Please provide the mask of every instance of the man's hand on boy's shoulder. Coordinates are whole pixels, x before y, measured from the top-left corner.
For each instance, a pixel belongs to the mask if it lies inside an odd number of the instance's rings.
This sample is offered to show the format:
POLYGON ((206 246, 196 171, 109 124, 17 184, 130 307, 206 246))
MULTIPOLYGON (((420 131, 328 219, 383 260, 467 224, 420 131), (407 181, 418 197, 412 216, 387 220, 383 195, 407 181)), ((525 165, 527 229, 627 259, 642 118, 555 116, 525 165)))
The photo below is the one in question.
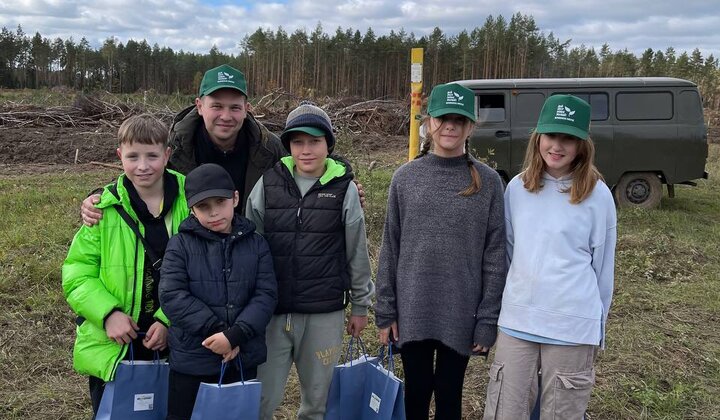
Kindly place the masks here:
POLYGON ((161 351, 165 349, 167 345, 167 339, 168 331, 166 326, 160 322, 155 321, 149 328, 143 340, 143 345, 147 348, 151 350, 157 351, 161 351))
POLYGON ((360 202, 362 208, 365 209, 365 192, 363 187, 361 183, 359 183, 357 179, 353 179, 353 181, 356 185, 360 202))
POLYGON ((348 321, 346 330, 348 334, 354 337, 359 337, 363 329, 367 326, 368 322, 368 316, 351 315, 348 321))
POLYGON ((100 194, 93 194, 84 199, 81 205, 81 215, 83 223, 88 226, 91 227, 98 224, 103 214, 102 210, 95 207, 96 204, 100 202, 100 194))
POLYGON ((216 354, 225 355, 231 352, 232 348, 230 343, 224 333, 219 332, 205 339, 202 343, 202 345, 216 354))
POLYGON ((138 326, 131 317, 119 310, 115 310, 107 317, 104 324, 107 336, 121 345, 130 343, 133 339, 137 338, 137 334, 138 326))

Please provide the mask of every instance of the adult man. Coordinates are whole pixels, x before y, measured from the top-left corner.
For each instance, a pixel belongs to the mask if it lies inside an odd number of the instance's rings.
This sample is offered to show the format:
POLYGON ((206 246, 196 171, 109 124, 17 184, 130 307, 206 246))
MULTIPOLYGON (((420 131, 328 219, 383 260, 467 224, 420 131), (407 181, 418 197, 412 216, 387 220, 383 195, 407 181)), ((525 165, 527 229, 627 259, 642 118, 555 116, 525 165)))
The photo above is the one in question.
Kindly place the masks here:
POLYGON ((217 163, 230 173, 241 198, 243 211, 249 193, 264 171, 270 168, 283 156, 288 155, 278 137, 261 124, 248 110, 246 82, 243 73, 228 65, 222 65, 206 72, 201 83, 199 95, 195 102, 195 106, 191 106, 182 111, 175 117, 170 132, 170 142, 173 152, 169 163, 171 167, 182 173, 187 173, 201 163, 217 163))
MULTIPOLYGON (((195 104, 183 110, 175 116, 169 135, 171 146, 173 150, 168 167, 185 174, 203 163, 217 163, 230 173, 241 198, 238 210, 243 212, 249 193, 264 171, 270 168, 283 156, 288 155, 278 137, 261 124, 248 110, 246 78, 243 73, 227 64, 206 71, 203 77, 195 104)), ((81 211, 83 222, 88 225, 95 225, 102 216, 102 212, 93 206, 99 201, 99 195, 92 195, 83 201, 81 211)))

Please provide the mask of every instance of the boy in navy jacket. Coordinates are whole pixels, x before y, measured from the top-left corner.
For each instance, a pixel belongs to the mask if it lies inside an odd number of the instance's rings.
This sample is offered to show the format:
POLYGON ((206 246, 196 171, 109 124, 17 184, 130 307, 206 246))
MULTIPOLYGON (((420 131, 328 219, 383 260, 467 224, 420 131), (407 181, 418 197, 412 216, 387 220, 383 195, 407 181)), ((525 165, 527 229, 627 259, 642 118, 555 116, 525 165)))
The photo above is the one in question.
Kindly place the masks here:
MULTIPOLYGON (((234 212, 240 197, 229 174, 219 165, 205 163, 188 174, 185 185, 188 206, 192 209, 192 215, 181 224, 179 232, 168 244, 161 271, 160 296, 161 305, 170 322, 169 336, 170 364, 168 419, 190 419, 200 382, 218 382, 222 360, 228 362, 239 356, 245 379, 256 378, 257 366, 266 360, 265 330, 277 304, 277 286, 268 244, 262 236, 256 233, 254 223, 234 212)), ((230 363, 225 373, 224 382, 235 382, 241 379, 237 363, 230 363)))

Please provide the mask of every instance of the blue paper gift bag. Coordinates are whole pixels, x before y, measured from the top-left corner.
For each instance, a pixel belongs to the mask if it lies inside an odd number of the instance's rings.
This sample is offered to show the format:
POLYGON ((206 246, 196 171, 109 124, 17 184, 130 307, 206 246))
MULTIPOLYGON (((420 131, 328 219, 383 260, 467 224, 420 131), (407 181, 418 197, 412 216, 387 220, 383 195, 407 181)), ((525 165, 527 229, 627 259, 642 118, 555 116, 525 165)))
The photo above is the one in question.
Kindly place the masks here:
MULTIPOLYGON (((380 364, 366 364, 366 372, 364 392, 363 392, 361 420, 405 420, 404 391, 404 383, 394 375, 394 365, 392 357, 392 347, 389 347, 388 360, 388 367, 387 369, 380 364)), ((382 359, 382 350, 379 358, 382 359)))
POLYGON ((96 417, 97 420, 164 420, 167 414, 167 407, 169 368, 168 363, 157 358, 153 361, 134 361, 131 355, 131 361, 121 361, 116 370, 114 380, 106 384, 96 417))
MULTIPOLYGON (((222 384, 222 379, 227 365, 223 362, 218 383, 201 383, 198 392, 192 415, 191 420, 258 420, 260 415, 260 404, 262 384, 255 380, 244 381, 241 376, 241 381, 229 384, 222 384)), ((240 371, 242 376, 242 369, 240 365, 240 371)))
POLYGON ((377 364, 378 357, 369 357, 360 338, 357 338, 359 356, 352 360, 354 338, 351 336, 345 355, 345 363, 335 366, 332 378, 326 405, 325 420, 359 420, 362 415, 362 402, 367 370, 365 364, 377 364))

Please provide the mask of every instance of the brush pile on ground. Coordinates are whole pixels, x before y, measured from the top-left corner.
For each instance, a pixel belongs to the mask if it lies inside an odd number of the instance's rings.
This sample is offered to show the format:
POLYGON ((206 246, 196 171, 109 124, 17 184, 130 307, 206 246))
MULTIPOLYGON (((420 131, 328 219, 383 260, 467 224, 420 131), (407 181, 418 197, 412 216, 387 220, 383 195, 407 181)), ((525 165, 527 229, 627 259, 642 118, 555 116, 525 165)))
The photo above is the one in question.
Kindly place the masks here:
POLYGON ((80 94, 75 97, 72 106, 58 106, 45 108, 37 105, 18 104, 11 102, 4 103, 0 107, 0 126, 7 128, 24 127, 93 127, 105 125, 114 126, 119 122, 132 115, 143 111, 141 107, 130 104, 114 103, 108 102, 97 97, 80 94))
MULTIPOLYGON (((354 135, 363 134, 389 135, 391 136, 407 134, 409 127, 409 105, 406 101, 381 99, 367 100, 356 97, 348 97, 334 98, 326 97, 311 101, 326 111, 333 122, 335 129, 339 132, 354 135)), ((288 113, 302 102, 302 99, 278 89, 262 97, 253 106, 253 112, 263 124, 271 130, 278 132, 283 129, 288 113)))
MULTIPOLYGON (((111 96, 107 98, 96 95, 77 94, 72 105, 44 108, 36 105, 18 104, 10 102, 0 105, 0 128, 38 127, 56 127, 60 128, 105 126, 116 129, 123 120, 132 115, 146 112, 154 115, 169 125, 176 111, 166 107, 147 106, 141 103, 122 102, 115 100, 111 96)), ((327 111, 333 121, 338 132, 357 134, 397 135, 407 133, 409 124, 409 114, 406 102, 397 100, 365 100, 358 98, 347 97, 338 99, 326 97, 314 102, 327 111)), ((279 132, 284 126, 288 112, 301 103, 301 99, 281 91, 275 91, 263 97, 250 107, 255 116, 272 131, 279 132)))

